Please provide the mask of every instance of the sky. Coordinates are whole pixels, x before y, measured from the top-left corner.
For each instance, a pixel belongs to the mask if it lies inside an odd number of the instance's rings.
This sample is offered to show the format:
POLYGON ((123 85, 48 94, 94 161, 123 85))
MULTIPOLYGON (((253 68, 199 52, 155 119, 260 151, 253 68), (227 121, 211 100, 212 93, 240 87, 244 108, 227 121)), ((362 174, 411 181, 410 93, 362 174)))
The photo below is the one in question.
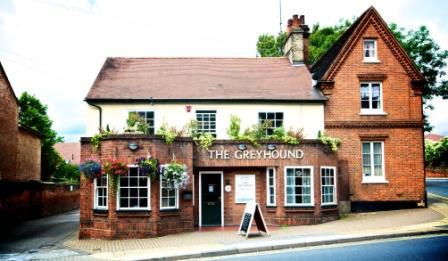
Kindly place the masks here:
MULTIPOLYGON (((354 0, 350 1, 296 0, 282 0, 280 17, 279 0, 162 0, 157 1, 117 0, 0 0, 0 60, 17 96, 26 91, 33 94, 49 107, 48 112, 56 131, 68 141, 77 141, 84 135, 86 105, 83 101, 106 57, 124 56, 129 57, 256 57, 256 38, 263 33, 279 33, 281 20, 284 28, 288 19, 294 14, 303 14, 308 25, 319 23, 324 26, 337 24, 340 19, 348 19, 358 16, 370 6, 374 6, 388 23, 393 22, 409 30, 425 24, 442 49, 448 49, 448 0, 425 1, 413 0, 354 0)), ((431 124, 435 126, 433 133, 448 135, 448 100, 434 99, 435 110, 429 112, 431 124)))

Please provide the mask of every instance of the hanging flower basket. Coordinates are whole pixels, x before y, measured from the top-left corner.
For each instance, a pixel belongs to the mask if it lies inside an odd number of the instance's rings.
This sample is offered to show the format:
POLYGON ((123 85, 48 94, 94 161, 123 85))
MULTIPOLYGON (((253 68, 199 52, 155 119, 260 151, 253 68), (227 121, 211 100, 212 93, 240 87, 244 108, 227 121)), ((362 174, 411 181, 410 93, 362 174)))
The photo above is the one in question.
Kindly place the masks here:
POLYGON ((137 158, 136 162, 139 167, 139 174, 143 176, 147 176, 153 179, 155 179, 158 173, 158 171, 159 163, 157 159, 150 159, 141 157, 143 158, 137 158))
POLYGON ((187 172, 187 168, 185 165, 172 162, 173 163, 165 164, 162 168, 162 174, 165 180, 165 183, 168 188, 175 189, 185 188, 188 183, 189 177, 187 172))
POLYGON ((106 174, 113 176, 126 176, 128 173, 128 168, 125 162, 123 162, 119 160, 107 160, 103 165, 103 173, 106 174))
POLYGON ((80 171, 83 172, 86 177, 90 179, 93 179, 101 175, 101 167, 100 163, 94 160, 86 160, 85 162, 80 165, 80 171))

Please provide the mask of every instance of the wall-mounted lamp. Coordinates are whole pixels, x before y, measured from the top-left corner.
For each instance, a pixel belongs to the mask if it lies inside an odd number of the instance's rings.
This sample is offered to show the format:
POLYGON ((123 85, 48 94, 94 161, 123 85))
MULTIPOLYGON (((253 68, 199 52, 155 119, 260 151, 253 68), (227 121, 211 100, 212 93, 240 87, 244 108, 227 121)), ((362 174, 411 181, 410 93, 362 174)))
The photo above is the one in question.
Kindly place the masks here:
POLYGON ((242 151, 247 149, 247 146, 244 144, 239 144, 238 147, 238 149, 242 151))
POLYGON ((128 144, 128 148, 132 151, 134 151, 138 149, 139 147, 137 143, 135 142, 129 142, 128 144))
POLYGON ((276 145, 272 144, 268 144, 267 147, 268 150, 271 151, 276 149, 276 145))
POLYGON ((226 183, 226 185, 230 185, 231 182, 229 178, 227 178, 226 181, 225 185, 226 183))

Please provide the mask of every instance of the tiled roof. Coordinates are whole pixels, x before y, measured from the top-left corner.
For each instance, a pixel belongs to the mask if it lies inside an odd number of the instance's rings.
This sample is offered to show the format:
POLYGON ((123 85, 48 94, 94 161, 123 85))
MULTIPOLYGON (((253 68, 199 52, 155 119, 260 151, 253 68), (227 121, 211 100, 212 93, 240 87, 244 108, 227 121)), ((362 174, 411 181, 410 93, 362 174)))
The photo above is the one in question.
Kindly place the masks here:
POLYGON ((440 139, 444 138, 444 136, 437 134, 426 134, 425 136, 425 140, 436 141, 436 142, 442 140, 440 139))
POLYGON ((80 164, 80 160, 81 146, 79 142, 66 142, 62 143, 57 143, 53 146, 57 151, 64 159, 70 163, 75 165, 79 165, 80 164))
POLYGON ((86 101, 142 100, 273 100, 293 101, 298 100, 321 101, 326 99, 320 92, 313 87, 311 75, 306 66, 292 66, 286 57, 279 58, 108 58, 102 68, 98 76, 86 97, 86 101))

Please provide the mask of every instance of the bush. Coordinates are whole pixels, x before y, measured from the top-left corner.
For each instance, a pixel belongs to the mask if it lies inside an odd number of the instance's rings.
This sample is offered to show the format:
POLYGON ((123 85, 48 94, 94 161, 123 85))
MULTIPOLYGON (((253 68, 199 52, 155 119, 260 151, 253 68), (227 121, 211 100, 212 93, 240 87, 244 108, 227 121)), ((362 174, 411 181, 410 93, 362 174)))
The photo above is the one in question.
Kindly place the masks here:
POLYGON ((428 142, 425 146, 425 165, 429 166, 434 167, 442 166, 443 167, 448 165, 448 137, 444 138, 438 142, 428 142))

